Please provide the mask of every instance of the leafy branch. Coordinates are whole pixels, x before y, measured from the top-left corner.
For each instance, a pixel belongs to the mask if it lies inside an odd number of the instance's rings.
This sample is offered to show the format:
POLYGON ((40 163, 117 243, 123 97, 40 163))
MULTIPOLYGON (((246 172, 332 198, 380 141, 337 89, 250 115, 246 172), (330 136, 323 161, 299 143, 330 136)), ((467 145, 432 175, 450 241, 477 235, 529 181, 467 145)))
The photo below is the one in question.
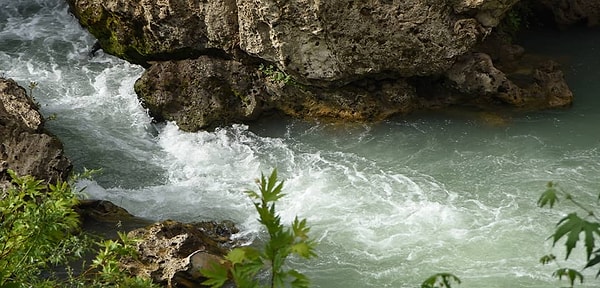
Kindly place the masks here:
POLYGON ((263 174, 257 182, 259 192, 249 191, 245 193, 253 199, 257 200, 254 204, 259 216, 259 221, 266 229, 270 238, 261 250, 253 247, 239 247, 232 250, 226 255, 225 260, 220 263, 215 263, 209 268, 200 271, 208 279, 203 284, 214 288, 221 287, 230 280, 234 282, 237 287, 284 287, 288 284, 296 288, 308 288, 310 282, 306 276, 297 270, 284 268, 286 259, 293 254, 305 259, 316 257, 314 250, 317 243, 308 236, 310 230, 305 219, 300 220, 296 217, 291 226, 287 228, 282 225, 280 216, 276 213, 275 206, 276 202, 285 195, 282 191, 284 183, 277 180, 277 170, 273 171, 267 179, 263 174), (260 282, 258 275, 267 269, 269 273, 269 280, 266 286, 260 282))
MULTIPOLYGON (((549 182, 546 189, 540 197, 537 203, 539 207, 549 206, 551 208, 562 199, 569 201, 584 212, 585 216, 581 217, 575 212, 569 214, 563 218, 557 223, 555 231, 548 239, 552 238, 554 247, 560 239, 566 238, 565 243, 566 256, 565 260, 571 256, 571 252, 581 240, 585 249, 587 262, 584 269, 597 265, 600 261, 600 249, 594 250, 600 235, 600 218, 597 216, 592 208, 575 199, 571 194, 565 191, 560 187, 552 182, 549 182), (583 234, 583 239, 579 239, 581 234, 583 234)), ((562 280, 562 277, 567 277, 572 288, 578 278, 581 284, 584 280, 583 276, 577 269, 563 268, 559 267, 552 275, 562 280)), ((556 257, 552 254, 541 257, 540 261, 543 265, 556 261, 556 257)), ((600 268, 596 275, 596 277, 600 276, 600 268)))

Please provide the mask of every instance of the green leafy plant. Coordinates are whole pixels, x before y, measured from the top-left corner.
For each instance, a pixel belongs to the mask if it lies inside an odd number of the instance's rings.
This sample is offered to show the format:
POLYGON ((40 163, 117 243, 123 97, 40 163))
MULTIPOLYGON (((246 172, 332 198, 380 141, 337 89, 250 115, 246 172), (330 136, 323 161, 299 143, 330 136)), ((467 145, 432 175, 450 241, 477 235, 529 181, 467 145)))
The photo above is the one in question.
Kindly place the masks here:
POLYGON ((92 277, 94 284, 100 287, 137 287, 141 288, 148 287, 159 287, 149 279, 136 276, 134 277, 130 275, 121 269, 120 259, 124 258, 137 259, 137 251, 135 248, 136 239, 129 238, 126 233, 118 232, 119 240, 106 240, 98 243, 101 248, 89 268, 82 276, 86 277, 91 273, 96 277, 92 277))
POLYGON ((84 190, 74 191, 71 187, 76 179, 88 178, 98 170, 86 170, 83 174, 75 175, 69 182, 59 181, 55 184, 49 184, 30 176, 18 176, 13 170, 8 170, 14 185, 4 191, 0 191, 0 288, 17 287, 157 287, 147 279, 133 277, 120 269, 118 261, 121 257, 132 257, 135 253, 132 239, 127 238, 125 234, 120 234, 120 240, 95 241, 91 236, 80 231, 79 217, 74 208, 79 203, 78 196, 84 190), (87 271, 78 275, 74 274, 70 265, 72 260, 80 259, 87 253, 93 253, 97 246, 103 248, 98 254, 87 271), (69 277, 54 277, 53 272, 55 267, 64 267, 69 277))
MULTIPOLYGON (((42 180, 37 180, 30 176, 18 177, 14 171, 8 170, 14 186, 4 191, 0 200, 0 288, 10 283, 26 283, 31 281, 45 268, 50 264, 57 264, 65 261, 67 256, 56 253, 57 249, 68 249, 60 246, 66 243, 74 243, 72 239, 79 226, 79 218, 73 208, 78 202, 68 184, 61 181, 55 184, 44 184, 42 180)), ((83 251, 72 246, 75 256, 80 256, 83 251)))
POLYGON ((451 288, 451 282, 455 282, 459 284, 461 283, 461 280, 456 276, 452 274, 448 273, 438 273, 433 275, 427 279, 422 283, 421 288, 451 288))
MULTIPOLYGON (((600 236, 600 219, 595 213, 593 208, 575 199, 573 195, 565 191, 553 182, 549 182, 546 189, 542 194, 537 202, 540 207, 548 206, 551 208, 562 199, 568 201, 584 212, 583 218, 574 212, 569 214, 559 221, 553 234, 548 238, 553 240, 553 246, 562 239, 566 239, 564 243, 566 254, 565 260, 569 258, 573 250, 581 240, 582 244, 584 248, 587 262, 584 269, 598 265, 600 262, 600 249, 595 249, 600 236), (583 239, 579 238, 583 233, 583 239)), ((571 287, 578 281, 583 284, 584 278, 579 270, 559 267, 552 275, 560 279, 564 277, 568 279, 571 287)), ((556 256, 550 254, 542 257, 540 260, 541 264, 556 263, 556 256)), ((600 276, 600 268, 596 274, 596 277, 600 276)))
POLYGON ((215 263, 209 268, 200 271, 208 279, 203 284, 212 287, 221 287, 231 280, 237 287, 284 287, 289 284, 293 287, 309 287, 309 279, 299 271, 292 269, 286 269, 285 262, 289 256, 294 255, 308 259, 316 256, 314 250, 316 243, 308 235, 310 229, 307 224, 305 219, 300 220, 296 217, 289 229, 281 225, 281 220, 275 209, 276 202, 284 195, 282 191, 284 183, 277 180, 277 173, 275 169, 267 179, 264 175, 256 182, 260 192, 250 191, 246 192, 251 198, 257 200, 254 204, 259 216, 259 222, 266 228, 269 238, 261 250, 254 247, 239 247, 232 250, 225 256, 225 260, 221 263, 215 263), (259 274, 268 270, 269 280, 260 282, 259 274))
POLYGON ((290 75, 276 68, 272 65, 266 66, 262 64, 260 64, 259 69, 262 73, 266 75, 269 79, 275 82, 282 83, 285 85, 288 84, 294 84, 295 82, 290 75))

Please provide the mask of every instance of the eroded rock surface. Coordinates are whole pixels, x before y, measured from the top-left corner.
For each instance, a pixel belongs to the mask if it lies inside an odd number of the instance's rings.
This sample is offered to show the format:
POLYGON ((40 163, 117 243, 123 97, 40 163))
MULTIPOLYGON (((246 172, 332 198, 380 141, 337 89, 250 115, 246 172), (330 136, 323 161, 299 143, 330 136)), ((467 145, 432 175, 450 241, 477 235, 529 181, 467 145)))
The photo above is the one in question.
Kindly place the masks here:
POLYGON ((72 11, 86 28, 98 38, 101 46, 105 51, 134 63, 141 64, 147 66, 147 62, 152 60, 181 59, 193 57, 213 51, 217 53, 231 50, 239 41, 237 29, 237 9, 235 0, 202 1, 188 0, 107 0, 103 1, 91 0, 68 0, 72 11))
MULTIPOLYGON (((556 65, 547 65, 524 76, 505 69, 498 57, 480 48, 490 37, 494 28, 518 0, 412 0, 350 1, 342 0, 320 1, 288 0, 241 1, 225 0, 202 2, 187 0, 106 0, 101 2, 88 0, 68 0, 76 16, 99 40, 106 52, 149 67, 135 87, 139 97, 157 120, 173 120, 184 130, 191 131, 252 120, 265 111, 274 109, 295 117, 335 119, 345 121, 377 121, 395 114, 454 105, 468 104, 505 105, 547 108, 567 105, 572 98, 563 88, 568 89, 556 65), (547 97, 531 95, 550 92, 547 97)), ((521 57, 509 50, 508 57, 521 57)), ((515 45, 502 47, 519 50, 515 45)))
POLYGON ((26 90, 20 86, 13 80, 0 78, 0 185, 5 187, 10 180, 6 170, 11 168, 19 175, 31 175, 37 178, 53 182, 59 179, 65 179, 72 167, 71 163, 64 155, 62 143, 55 137, 45 132, 43 125, 45 120, 38 110, 37 104, 28 96, 26 90))
POLYGON ((176 61, 167 61, 154 63, 135 84, 135 90, 155 119, 176 121, 180 128, 189 131, 194 131, 204 128, 210 128, 231 123, 255 119, 261 112, 263 106, 261 97, 264 93, 264 88, 259 79, 259 73, 238 61, 202 56, 196 59, 176 61))
POLYGON ((225 0, 202 2, 187 0, 152 1, 148 0, 109 0, 105 1, 69 0, 73 12, 80 20, 99 40, 105 51, 143 65, 152 60, 181 58, 198 53, 219 52, 230 53, 235 46, 251 55, 276 64, 278 68, 306 84, 328 84, 333 81, 349 82, 363 75, 383 73, 399 75, 404 77, 440 73, 450 67, 454 58, 467 52, 495 25, 516 0, 447 1, 443 0, 423 1, 419 0, 355 1, 338 0, 324 1, 277 0, 259 1, 243 1, 225 0))
POLYGON ((234 243, 231 239, 231 235, 239 231, 230 223, 203 222, 186 224, 168 220, 163 222, 154 224, 147 227, 134 230, 128 233, 128 237, 140 240, 137 245, 139 256, 138 260, 129 259, 123 260, 122 264, 133 274, 152 278, 155 282, 165 284, 169 287, 200 287, 199 283, 203 281, 198 273, 199 268, 204 268, 213 260, 218 261, 234 243))

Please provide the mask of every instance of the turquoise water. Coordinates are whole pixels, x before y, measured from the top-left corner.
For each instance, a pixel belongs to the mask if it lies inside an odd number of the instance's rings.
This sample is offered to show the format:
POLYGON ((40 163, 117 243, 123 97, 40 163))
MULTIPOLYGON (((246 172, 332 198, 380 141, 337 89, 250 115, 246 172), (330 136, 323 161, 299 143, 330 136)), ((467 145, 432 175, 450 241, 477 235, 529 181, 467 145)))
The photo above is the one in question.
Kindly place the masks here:
MULTIPOLYGON (((313 287, 416 287, 428 276, 436 272, 452 272, 463 280, 461 287, 558 287, 564 285, 550 277, 554 267, 537 263, 540 257, 554 250, 546 239, 561 216, 575 209, 563 202, 554 210, 536 208, 535 204, 547 181, 556 181, 585 201, 594 199, 600 189, 599 83, 598 32, 575 32, 544 35, 540 32, 526 37, 527 45, 539 53, 556 56, 563 65, 577 100, 571 109, 497 115, 504 120, 503 124, 485 120, 491 117, 477 112, 452 111, 438 115, 417 114, 373 124, 339 124, 311 123, 289 119, 268 119, 249 125, 234 125, 211 132, 186 133, 178 130, 176 123, 153 124, 136 98, 132 86, 144 69, 102 53, 91 59, 86 53, 94 41, 67 12, 66 5, 59 0, 1 1, 5 9, 0 10, 0 74, 13 78, 26 87, 31 80, 39 83, 33 95, 40 102, 45 115, 56 114, 56 119, 47 123, 48 128, 65 142, 66 152, 78 168, 103 168, 103 173, 93 182, 84 182, 90 197, 111 200, 137 215, 153 219, 200 220, 234 220, 242 229, 241 237, 263 237, 251 202, 243 193, 261 173, 276 167, 283 178, 287 195, 278 206, 285 221, 291 221, 297 215, 308 219, 314 237, 319 240, 318 258, 310 261, 293 260, 313 281, 313 287)), ((599 284, 593 280, 594 271, 589 271, 588 288, 599 284)), ((571 266, 580 267, 582 263, 569 262, 571 266)))

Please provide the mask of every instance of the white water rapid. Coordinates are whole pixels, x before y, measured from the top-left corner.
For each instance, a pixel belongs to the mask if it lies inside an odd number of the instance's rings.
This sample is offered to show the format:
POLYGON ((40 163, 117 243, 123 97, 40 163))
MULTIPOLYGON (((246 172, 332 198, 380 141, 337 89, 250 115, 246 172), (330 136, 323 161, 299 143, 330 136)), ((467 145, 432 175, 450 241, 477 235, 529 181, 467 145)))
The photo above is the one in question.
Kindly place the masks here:
MULTIPOLYGON (((529 45, 542 53, 560 56, 577 101, 571 109, 506 115, 504 123, 494 125, 485 120, 492 116, 475 113, 449 113, 442 115, 416 115, 369 125, 355 124, 341 125, 310 123, 294 120, 263 121, 250 125, 234 125, 211 132, 186 133, 178 130, 176 123, 153 125, 134 94, 133 85, 144 69, 102 53, 91 59, 87 54, 95 40, 67 13, 67 6, 60 0, 0 0, 0 75, 13 78, 26 88, 31 80, 39 83, 33 92, 45 115, 57 115, 46 126, 65 143, 66 152, 79 172, 83 168, 103 168, 103 173, 93 182, 87 182, 89 197, 110 200, 139 216, 157 220, 170 218, 183 221, 234 220, 248 237, 262 237, 253 206, 243 191, 253 187, 254 178, 276 166, 284 182, 286 195, 278 206, 284 221, 289 222, 297 215, 308 219, 312 234, 319 242, 316 259, 305 261, 294 260, 294 265, 311 278, 314 287, 418 287, 427 276, 437 272, 452 272, 463 280, 461 287, 557 287, 567 284, 550 277, 556 266, 539 264, 538 258, 552 251, 562 256, 560 244, 554 251, 547 239, 560 217, 576 208, 562 202, 553 210, 535 207, 547 181, 555 181, 585 201, 595 198, 600 191, 600 83, 599 36, 597 32, 576 32, 557 35, 531 35, 529 45)), ((585 287, 597 287, 600 282, 594 279, 594 271, 588 271, 585 287)), ((582 262, 572 261, 566 264, 581 268, 582 262)))

